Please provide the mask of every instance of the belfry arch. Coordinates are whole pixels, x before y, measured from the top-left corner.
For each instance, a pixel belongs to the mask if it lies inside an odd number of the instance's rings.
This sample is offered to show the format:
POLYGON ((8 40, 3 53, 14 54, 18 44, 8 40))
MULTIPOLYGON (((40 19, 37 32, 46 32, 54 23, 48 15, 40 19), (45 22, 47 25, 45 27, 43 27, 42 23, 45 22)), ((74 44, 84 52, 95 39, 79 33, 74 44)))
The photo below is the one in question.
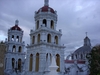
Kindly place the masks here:
POLYGON ((81 56, 81 59, 83 59, 83 54, 79 55, 81 56))
POLYGON ((48 61, 48 52, 46 55, 46 61, 48 61))
POLYGON ((60 55, 58 54, 56 54, 56 63, 58 67, 57 72, 60 72, 60 55))
POLYGON ((51 29, 54 29, 54 22, 55 21, 51 20, 51 29))
POLYGON ((21 73, 21 68, 22 64, 21 66, 22 60, 20 59, 18 59, 18 69, 21 73))
POLYGON ((32 69, 33 63, 33 54, 30 55, 29 67, 29 71, 32 71, 33 67, 32 69))
POLYGON ((45 19, 43 19, 43 25, 44 23, 46 28, 47 26, 47 20, 45 19))
POLYGON ((38 72, 39 70, 39 53, 37 53, 36 56, 36 62, 35 71, 38 72))
POLYGON ((14 41, 14 36, 13 34, 11 40, 14 41))
POLYGON ((37 42, 40 43, 40 34, 38 34, 37 42))
POLYGON ((12 52, 16 52, 16 47, 15 44, 12 48, 12 52))
POLYGON ((58 36, 55 36, 55 44, 58 44, 58 36))
POLYGON ((16 37, 16 42, 19 42, 19 36, 16 37))
POLYGON ((22 51, 22 47, 20 46, 19 45, 18 52, 20 53, 22 51))
POLYGON ((32 44, 36 43, 35 42, 35 36, 33 36, 32 39, 32 44))
POLYGON ((12 69, 16 68, 15 67, 15 60, 16 59, 12 58, 12 69))
POLYGON ((49 33, 47 36, 47 42, 50 43, 51 43, 51 35, 49 33))

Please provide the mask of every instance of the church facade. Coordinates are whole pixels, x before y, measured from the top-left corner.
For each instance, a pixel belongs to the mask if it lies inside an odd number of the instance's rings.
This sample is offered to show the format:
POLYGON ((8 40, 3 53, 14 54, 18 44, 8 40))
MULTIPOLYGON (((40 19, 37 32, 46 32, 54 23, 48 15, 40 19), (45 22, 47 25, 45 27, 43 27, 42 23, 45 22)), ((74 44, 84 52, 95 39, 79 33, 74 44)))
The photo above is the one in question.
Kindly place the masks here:
MULTIPOLYGON (((76 72, 78 71, 79 67, 76 65, 81 63, 82 66, 86 64, 86 59, 84 59, 84 58, 85 56, 81 56, 82 60, 80 61, 78 55, 78 50, 71 55, 72 59, 73 60, 68 60, 67 58, 64 62, 64 50, 65 46, 61 44, 61 41, 62 31, 60 28, 58 32, 56 29, 57 25, 57 11, 54 11, 54 9, 50 7, 49 6, 49 0, 44 0, 44 6, 39 9, 40 10, 35 11, 35 17, 34 15, 35 23, 35 29, 31 29, 30 32, 30 44, 29 44, 26 46, 27 50, 27 54, 24 53, 25 44, 26 43, 22 41, 23 37, 23 30, 18 26, 19 22, 18 20, 15 21, 15 25, 8 30, 8 39, 6 40, 7 50, 5 58, 5 71, 4 69, 5 75, 17 75, 15 74, 22 75, 45 75, 45 73, 49 73, 50 71, 49 66, 51 65, 52 59, 54 56, 56 63, 57 67, 58 65, 57 72, 58 73, 60 73, 60 75, 78 75, 78 73, 73 73, 75 72, 73 71, 72 72, 70 67, 69 69, 69 66, 74 66, 70 64, 76 64, 74 68, 76 72), (76 60, 76 56, 77 54, 77 58, 76 60), (83 62, 83 58, 84 60, 83 62), (77 71, 76 70, 77 68, 77 71)), ((88 43, 90 46, 89 40, 88 42, 86 37, 84 45, 85 47, 88 43)), ((88 73, 86 71, 85 73, 79 74, 80 75, 84 75, 88 73)), ((84 52, 82 52, 83 54, 84 55, 84 52)), ((87 54, 86 52, 85 54, 87 54)), ((73 68, 72 69, 73 70, 73 68)))

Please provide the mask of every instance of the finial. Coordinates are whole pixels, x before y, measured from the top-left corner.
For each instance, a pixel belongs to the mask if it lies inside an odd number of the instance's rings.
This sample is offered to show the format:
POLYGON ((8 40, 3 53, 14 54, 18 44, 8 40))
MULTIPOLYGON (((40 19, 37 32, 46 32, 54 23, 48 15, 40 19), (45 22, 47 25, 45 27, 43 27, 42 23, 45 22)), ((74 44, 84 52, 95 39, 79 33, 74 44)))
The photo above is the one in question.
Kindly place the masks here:
POLYGON ((18 25, 19 21, 17 19, 15 22, 15 25, 18 25))
POLYGON ((87 36, 87 31, 86 33, 86 38, 87 36))
POLYGON ((49 0, 44 0, 44 6, 49 6, 49 0))

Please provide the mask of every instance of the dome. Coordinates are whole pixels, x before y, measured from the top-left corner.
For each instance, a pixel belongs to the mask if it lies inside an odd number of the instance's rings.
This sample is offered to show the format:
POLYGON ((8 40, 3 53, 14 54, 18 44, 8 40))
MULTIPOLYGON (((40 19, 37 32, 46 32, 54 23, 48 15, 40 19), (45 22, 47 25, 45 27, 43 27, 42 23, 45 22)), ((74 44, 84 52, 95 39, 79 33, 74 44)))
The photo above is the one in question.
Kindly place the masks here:
POLYGON ((22 30, 18 25, 14 25, 16 26, 11 27, 11 30, 16 30, 21 31, 22 30))
POLYGON ((73 53, 77 53, 88 52, 86 51, 90 52, 91 51, 91 47, 89 46, 83 46, 79 48, 73 53))
POLYGON ((37 13, 42 12, 46 12, 50 11, 51 13, 55 13, 55 12, 51 7, 47 6, 43 6, 43 7, 39 9, 37 13))

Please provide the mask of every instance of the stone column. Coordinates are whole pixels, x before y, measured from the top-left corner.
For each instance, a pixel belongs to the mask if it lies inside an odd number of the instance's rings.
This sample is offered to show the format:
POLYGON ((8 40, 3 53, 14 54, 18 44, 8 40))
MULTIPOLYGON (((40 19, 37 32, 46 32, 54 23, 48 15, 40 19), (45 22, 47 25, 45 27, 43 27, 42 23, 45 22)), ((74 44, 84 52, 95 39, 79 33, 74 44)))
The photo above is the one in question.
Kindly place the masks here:
POLYGON ((39 19, 39 29, 43 23, 42 24, 42 19, 39 19))
POLYGON ((39 72, 44 72, 46 67, 45 63, 46 64, 45 58, 46 60, 46 54, 45 53, 41 53, 39 57, 39 72))
POLYGON ((64 55, 61 55, 60 58, 60 72, 64 73, 64 68, 65 64, 64 63, 64 55))
POLYGON ((30 56, 28 55, 27 54, 26 65, 25 63, 26 69, 26 71, 29 71, 29 65, 30 61, 28 60, 30 60, 30 56))
POLYGON ((11 35, 7 36, 9 37, 9 41, 12 41, 12 36, 11 35))
POLYGON ((58 44, 61 45, 61 37, 59 35, 58 40, 58 44))
POLYGON ((54 34, 53 33, 51 37, 51 41, 54 45, 55 40, 54 39, 54 34))
POLYGON ((56 22, 54 20, 54 30, 56 30, 56 22))
POLYGON ((51 27, 50 23, 50 19, 47 19, 47 27, 50 28, 51 27))
POLYGON ((37 41, 38 37, 37 36, 39 35, 36 35, 35 38, 35 44, 37 44, 37 41))
POLYGON ((16 35, 14 35, 14 42, 16 42, 16 35))

